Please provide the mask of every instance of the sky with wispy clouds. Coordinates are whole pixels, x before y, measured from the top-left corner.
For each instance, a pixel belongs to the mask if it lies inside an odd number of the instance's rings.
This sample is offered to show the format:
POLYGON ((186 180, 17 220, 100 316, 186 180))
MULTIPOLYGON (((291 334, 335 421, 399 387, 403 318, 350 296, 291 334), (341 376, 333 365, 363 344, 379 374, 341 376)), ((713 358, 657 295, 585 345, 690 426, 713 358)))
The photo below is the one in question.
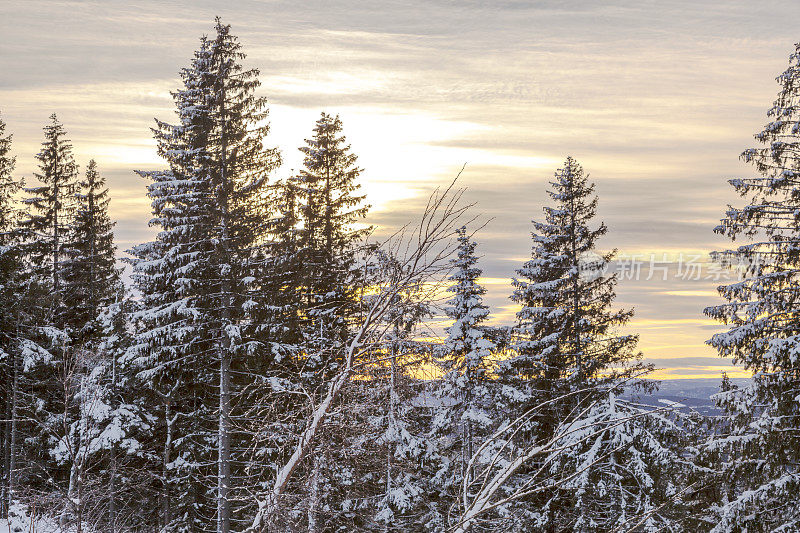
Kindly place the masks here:
POLYGON ((730 244, 712 232, 728 203, 739 203, 725 180, 753 173, 737 158, 766 120, 765 113, 779 89, 773 79, 783 70, 799 36, 792 31, 800 17, 800 4, 781 1, 428 1, 118 1, 1 0, 0 5, 0 112, 13 135, 19 174, 31 177, 46 118, 56 111, 70 133, 79 163, 95 158, 110 184, 118 245, 121 251, 152 236, 144 182, 132 170, 160 167, 150 132, 154 117, 172 119, 170 91, 178 87, 178 70, 188 63, 201 35, 211 32, 216 14, 232 26, 248 53, 247 64, 261 69, 261 93, 270 99, 271 143, 281 149, 285 163, 275 177, 285 177, 301 163, 298 149, 321 110, 341 114, 348 138, 364 169, 363 183, 373 207, 369 221, 387 229, 405 222, 433 187, 449 181, 466 162, 461 184, 489 223, 477 236, 495 323, 511 323, 515 310, 508 299, 510 278, 530 253, 530 219, 541 218, 549 179, 567 155, 575 156, 596 183, 600 197, 599 216, 610 228, 599 247, 620 250, 618 304, 637 310, 628 330, 639 333, 645 358, 655 363, 661 377, 714 377, 732 368, 703 343, 719 327, 702 316, 702 307, 719 302, 715 290, 720 274, 704 263, 698 274, 692 265, 706 261, 707 252, 730 244))

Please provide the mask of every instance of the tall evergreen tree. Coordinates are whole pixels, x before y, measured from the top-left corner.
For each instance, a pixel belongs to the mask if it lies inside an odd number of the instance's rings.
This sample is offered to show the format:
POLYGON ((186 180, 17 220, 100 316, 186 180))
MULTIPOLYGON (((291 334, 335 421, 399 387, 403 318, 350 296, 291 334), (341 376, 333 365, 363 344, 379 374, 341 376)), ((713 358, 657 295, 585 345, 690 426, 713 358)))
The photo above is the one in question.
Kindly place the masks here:
MULTIPOLYGON (((298 230, 285 232, 282 237, 295 253, 285 258, 285 264, 294 266, 293 285, 286 293, 284 301, 295 309, 294 351, 291 361, 289 379, 296 389, 306 391, 308 401, 294 402, 289 408, 298 424, 295 431, 302 432, 307 410, 315 405, 326 392, 328 378, 336 372, 341 361, 350 326, 360 300, 359 291, 364 289, 356 268, 356 256, 361 240, 370 229, 353 227, 366 215, 368 207, 361 205, 365 197, 354 194, 360 189, 357 179, 362 170, 356 166, 357 157, 346 142, 341 119, 323 112, 315 125, 312 136, 300 150, 304 155, 304 167, 289 183, 285 198, 288 209, 293 203, 298 223, 298 230)), ((337 474, 322 461, 316 459, 325 456, 320 449, 309 467, 308 477, 312 486, 329 486, 337 474)), ((310 500, 309 527, 315 524, 314 497, 310 500)))
MULTIPOLYGON (((562 167, 557 171, 548 194, 555 204, 544 208, 545 218, 543 222, 534 221, 532 258, 518 271, 511 300, 523 306, 517 314, 518 322, 514 329, 513 356, 504 361, 502 372, 517 412, 526 410, 532 401, 542 400, 537 395, 540 390, 553 397, 616 380, 642 370, 642 366, 629 364, 637 358, 634 351, 637 340, 636 335, 615 335, 615 328, 625 324, 633 314, 631 310, 614 310, 610 308, 615 296, 616 275, 600 275, 613 257, 613 252, 602 255, 596 252, 596 241, 608 231, 602 222, 594 229, 589 226, 595 216, 598 201, 591 184, 580 165, 569 156, 562 167)), ((544 437, 564 414, 553 413, 553 420, 540 420, 539 435, 544 437)))
MULTIPOLYGON (((431 481, 435 474, 435 465, 440 464, 440 449, 429 444, 430 417, 420 413, 419 398, 428 384, 419 377, 431 360, 431 343, 424 341, 420 325, 432 314, 430 305, 420 296, 426 288, 415 286, 397 295, 386 317, 391 333, 387 336, 384 356, 368 368, 364 381, 368 399, 366 405, 371 417, 357 427, 367 428, 358 432, 357 436, 376 445, 368 453, 373 456, 372 462, 366 457, 359 457, 358 461, 369 467, 360 473, 363 487, 368 487, 371 480, 379 481, 370 518, 376 521, 371 528, 392 532, 418 528, 425 522, 427 530, 440 528, 445 524, 428 490, 435 486, 431 481), (382 472, 381 476, 375 476, 373 472, 382 472)), ((387 254, 383 261, 396 264, 396 259, 387 254)), ((344 455, 357 455, 348 450, 344 455)))
POLYGON ((153 180, 148 190, 155 216, 151 223, 161 228, 156 241, 135 247, 134 279, 142 293, 145 307, 134 353, 155 395, 160 398, 162 466, 165 478, 163 501, 165 525, 171 530, 199 531, 215 520, 219 532, 231 531, 234 448, 234 399, 236 391, 247 384, 250 374, 244 371, 265 345, 256 336, 250 311, 260 298, 254 283, 256 249, 264 239, 264 218, 270 213, 264 202, 268 175, 278 162, 277 152, 263 147, 268 132, 266 99, 255 96, 258 71, 242 67, 244 56, 237 38, 217 19, 215 38, 203 38, 191 66, 182 71, 184 88, 173 93, 179 117, 177 126, 159 121, 155 132, 159 154, 169 162, 169 170, 140 173, 153 180), (216 453, 212 453, 211 443, 216 442, 216 453))
POLYGON ((733 363, 754 374, 752 380, 740 388, 728 386, 719 396, 730 417, 727 434, 713 441, 712 448, 722 452, 723 468, 728 482, 724 501, 720 503, 716 531, 792 531, 800 528, 800 503, 797 498, 800 484, 800 359, 797 354, 800 328, 797 318, 800 307, 800 165, 800 129, 800 45, 796 45, 788 69, 776 79, 782 88, 768 113, 769 123, 754 138, 762 145, 744 151, 741 158, 755 167, 760 177, 729 180, 731 184, 749 202, 743 207, 729 207, 716 232, 734 239, 741 238, 747 240, 735 248, 716 253, 716 260, 742 269, 743 279, 718 288, 726 303, 706 308, 705 314, 730 326, 727 331, 714 335, 709 342, 722 356, 733 358, 733 363))
POLYGON ((67 332, 72 311, 68 305, 71 286, 66 276, 72 260, 73 230, 77 181, 77 167, 63 126, 54 113, 44 128, 45 139, 37 156, 39 171, 34 174, 40 184, 24 189, 28 196, 24 200, 27 209, 21 222, 25 256, 32 277, 26 289, 30 298, 27 310, 30 340, 37 356, 23 360, 22 365, 26 378, 25 415, 29 421, 26 432, 27 456, 31 463, 30 490, 40 493, 60 493, 59 511, 62 523, 74 519, 74 502, 70 500, 76 473, 75 455, 62 453, 66 449, 75 450, 76 441, 75 424, 81 415, 76 400, 84 367, 81 359, 71 347, 67 332))
POLYGON ((79 183, 79 189, 76 193, 77 203, 76 216, 72 231, 70 251, 72 258, 65 273, 65 279, 70 289, 69 299, 70 303, 69 319, 72 329, 76 330, 74 337, 80 341, 99 333, 95 323, 103 306, 110 304, 118 291, 119 272, 115 264, 115 247, 113 241, 113 225, 108 214, 109 197, 104 178, 98 173, 96 162, 91 159, 86 170, 85 179, 79 183))
POLYGON ((36 157, 39 163, 39 172, 34 174, 40 185, 25 189, 28 195, 25 201, 29 208, 28 216, 23 222, 23 227, 28 231, 30 262, 36 266, 40 276, 46 280, 51 290, 50 317, 56 327, 64 327, 66 319, 65 296, 68 292, 64 274, 70 258, 71 235, 75 209, 74 195, 77 189, 77 166, 74 160, 71 143, 66 137, 66 131, 53 113, 50 118, 51 123, 44 127, 45 138, 41 150, 36 157))
MULTIPOLYGON (((658 440, 659 431, 648 431, 643 413, 621 415, 624 403, 613 399, 633 378, 649 369, 638 360, 635 335, 619 335, 616 330, 630 319, 632 311, 610 309, 615 295, 616 275, 602 275, 614 252, 598 255, 595 242, 608 231, 604 224, 591 228, 597 205, 594 189, 578 163, 570 157, 556 173, 548 193, 555 205, 545 207, 545 221, 534 223, 532 258, 518 272, 512 300, 521 304, 510 357, 500 362, 501 391, 513 419, 537 404, 546 405, 516 439, 515 445, 525 447, 548 441, 565 424, 608 425, 608 431, 601 431, 586 451, 572 445, 548 461, 581 474, 575 482, 516 508, 512 521, 549 530, 605 531, 617 527, 632 515, 647 513, 668 501, 674 492, 665 488, 672 482, 667 475, 650 484, 650 475, 663 469, 666 443, 658 440), (648 437, 641 441, 620 437, 621 420, 627 421, 627 430, 648 437), (642 469, 626 471, 629 456, 635 457, 642 469), (611 400, 605 400, 611 390, 611 400)), ((519 477, 514 488, 525 485, 527 472, 519 477)))
POLYGON ((444 374, 438 391, 442 404, 433 422, 434 434, 445 438, 442 442, 452 442, 451 449, 438 451, 443 457, 440 470, 436 477, 451 501, 460 501, 460 491, 469 462, 476 450, 477 446, 495 426, 497 420, 494 397, 496 380, 492 377, 496 347, 490 330, 483 323, 490 313, 482 298, 486 291, 477 281, 483 271, 476 266, 478 259, 475 254, 476 244, 463 226, 457 232, 458 247, 457 256, 452 261, 454 273, 448 278, 453 284, 447 289, 455 295, 449 302, 446 311, 453 324, 447 328, 447 336, 439 352, 437 360, 444 374))
MULTIPOLYGON (((273 189, 275 215, 268 224, 272 236, 261 277, 269 294, 269 304, 258 309, 261 324, 272 326, 275 354, 267 385, 263 408, 257 409, 273 422, 266 425, 259 423, 259 454, 271 464, 283 465, 301 433, 306 429, 307 415, 327 392, 328 380, 337 370, 367 282, 362 278, 364 271, 359 261, 362 239, 370 229, 356 226, 368 209, 362 205, 364 197, 356 194, 360 170, 342 132, 343 127, 340 118, 323 113, 314 128, 312 136, 300 150, 304 155, 304 165, 299 173, 277 184, 273 189)), ((308 528, 319 530, 327 521, 336 520, 344 526, 354 512, 339 498, 348 491, 335 487, 337 476, 343 475, 339 461, 342 455, 320 447, 303 466, 296 483, 302 483, 290 491, 297 497, 308 486, 307 497, 294 504, 308 528)), ((349 423, 336 417, 343 428, 349 423)))

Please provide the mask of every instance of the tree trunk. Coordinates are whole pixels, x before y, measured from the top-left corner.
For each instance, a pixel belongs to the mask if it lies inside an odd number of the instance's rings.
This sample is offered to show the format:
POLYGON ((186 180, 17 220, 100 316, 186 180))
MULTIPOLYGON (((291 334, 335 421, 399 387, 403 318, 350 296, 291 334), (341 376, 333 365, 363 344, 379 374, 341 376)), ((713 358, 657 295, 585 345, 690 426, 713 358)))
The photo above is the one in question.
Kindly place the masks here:
POLYGON ((230 508, 229 495, 230 473, 230 356, 229 350, 223 350, 220 357, 219 427, 218 444, 219 448, 218 475, 218 516, 217 533, 230 533, 230 508))
MULTIPOLYGON (((220 335, 219 352, 220 365, 219 386, 218 464, 217 503, 217 533, 230 533, 230 503, 229 499, 230 481, 230 435, 231 393, 230 372, 233 342, 228 328, 232 326, 230 314, 233 303, 230 273, 222 273, 222 303, 222 330, 220 335)), ((222 83, 220 105, 221 129, 220 159, 221 215, 221 262, 228 263, 233 259, 229 245, 229 209, 227 163, 227 151, 225 93, 225 82, 228 74, 223 63, 221 75, 222 83)))
POLYGON ((171 419, 171 399, 167 398, 165 404, 165 413, 166 435, 163 453, 162 476, 163 476, 162 497, 162 507, 163 525, 165 529, 169 526, 171 519, 169 480, 170 473, 168 467, 170 460, 170 451, 172 443, 173 431, 173 425, 174 419, 171 419))
POLYGON ((14 502, 16 485, 16 465, 17 445, 18 423, 19 383, 19 375, 20 371, 18 361, 19 359, 13 351, 11 354, 12 359, 11 363, 12 375, 11 408, 11 425, 9 441, 8 463, 7 498, 7 511, 14 502))
MULTIPOLYGON (((109 521, 109 529, 110 533, 116 533, 117 512, 116 495, 116 470, 117 466, 116 447, 112 442, 109 452, 109 521)), ((111 396, 111 405, 112 409, 116 409, 117 392, 116 387, 117 383, 116 366, 116 356, 112 354, 111 396)))
POLYGON ((5 404, 5 420, 2 445, 3 453, 2 463, 3 469, 2 501, 0 501, 0 517, 7 518, 8 514, 8 500, 10 469, 10 445, 12 410, 12 398, 14 385, 13 380, 13 363, 14 355, 8 354, 12 358, 9 362, 9 375, 6 383, 5 404))
MULTIPOLYGON (((83 380, 81 380, 80 391, 79 421, 79 427, 77 439, 72 445, 71 457, 72 463, 70 468, 69 481, 67 496, 68 504, 61 519, 62 527, 68 525, 70 521, 75 521, 77 533, 81 533, 83 504, 82 497, 82 486, 83 464, 86 433, 86 422, 87 414, 83 405, 85 390, 83 380), (67 509, 72 513, 71 517, 66 515, 67 509)), ((69 402, 71 397, 69 385, 69 374, 65 371, 65 407, 64 411, 65 423, 65 438, 69 438, 69 428, 67 424, 67 417, 69 402)))
POLYGON ((319 456, 317 453, 313 459, 313 470, 310 491, 310 497, 309 506, 307 514, 308 518, 308 533, 316 533, 318 530, 316 517, 319 509, 319 483, 320 471, 319 456))
MULTIPOLYGON (((390 350, 392 350, 390 370, 389 409, 388 423, 391 427, 390 433, 394 433, 395 440, 398 435, 396 413, 396 369, 396 348, 393 344, 390 350)), ((387 446, 386 469, 385 505, 389 505, 393 485, 392 458, 395 448, 391 441, 387 446)), ((392 524, 386 522, 385 531, 390 532, 392 524)), ((395 324, 395 340, 399 329, 395 324)))
POLYGON ((110 533, 116 533, 117 518, 116 491, 116 456, 115 449, 112 445, 110 452, 110 469, 109 492, 109 515, 108 524, 110 533))
POLYGON ((67 491, 67 503, 59 520, 61 528, 67 528, 72 521, 75 521, 80 533, 81 511, 81 503, 80 499, 81 487, 81 478, 79 454, 75 453, 73 458, 69 476, 69 483, 67 491))

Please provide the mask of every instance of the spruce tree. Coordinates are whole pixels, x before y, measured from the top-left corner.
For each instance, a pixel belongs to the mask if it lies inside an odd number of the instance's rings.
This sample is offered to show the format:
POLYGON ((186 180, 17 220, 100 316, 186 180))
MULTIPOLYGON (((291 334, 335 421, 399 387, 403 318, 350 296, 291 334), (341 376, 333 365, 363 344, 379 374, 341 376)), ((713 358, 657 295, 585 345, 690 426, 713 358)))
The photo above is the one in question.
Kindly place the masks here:
POLYGON ((300 271, 298 275, 300 302, 303 313, 307 318, 302 326, 305 357, 300 374, 313 381, 323 382, 321 373, 335 371, 340 350, 346 338, 349 313, 354 311, 357 288, 353 278, 353 269, 358 242, 369 232, 368 228, 355 229, 354 225, 367 214, 368 206, 361 205, 365 197, 354 194, 360 189, 357 179, 362 170, 356 166, 357 157, 346 143, 340 118, 323 112, 315 125, 312 136, 300 150, 304 155, 304 167, 295 181, 301 226, 297 236, 300 271))
POLYGON ((263 146, 268 129, 266 99, 255 96, 258 71, 242 67, 244 56, 237 38, 217 19, 215 38, 204 38, 190 66, 182 71, 184 87, 173 94, 180 122, 175 126, 159 121, 154 131, 160 155, 169 162, 169 170, 140 173, 153 180, 148 190, 154 213, 152 224, 161 228, 156 241, 135 247, 134 279, 143 296, 144 309, 133 358, 159 401, 162 466, 166 478, 162 500, 165 525, 171 529, 197 531, 216 520, 218 532, 230 531, 233 514, 233 466, 238 438, 233 425, 236 391, 246 386, 252 377, 246 368, 262 354, 266 341, 258 336, 250 313, 261 297, 255 284, 257 248, 265 238, 267 174, 277 165, 277 153, 263 146))
MULTIPOLYGON (((638 361, 636 335, 620 335, 616 330, 630 319, 632 311, 610 309, 615 296, 616 275, 603 274, 614 253, 597 254, 596 243, 608 230, 602 223, 592 228, 598 201, 592 185, 578 163, 570 156, 556 173, 548 193, 554 204, 545 208, 545 221, 534 223, 532 258, 518 272, 512 301, 521 304, 510 356, 500 362, 499 371, 504 406, 514 419, 535 405, 546 405, 517 437, 513 445, 527 447, 548 441, 564 424, 591 424, 598 434, 588 449, 566 444, 563 452, 547 460, 581 474, 572 486, 562 487, 515 508, 512 522, 557 530, 604 531, 618 526, 632 515, 646 513, 668 502, 673 493, 667 476, 651 483, 649 476, 663 468, 668 441, 659 441, 660 430, 647 430, 646 413, 620 415, 628 406, 615 398, 649 368, 638 361), (636 472, 626 470, 631 455, 638 463, 636 472), (642 436, 642 440, 624 437, 627 432, 642 436), (626 420, 625 430, 620 433, 620 420, 626 420)), ((516 481, 515 489, 526 484, 526 471, 516 481)))
MULTIPOLYGON (((514 329, 513 356, 503 361, 502 370, 516 413, 524 412, 535 401, 541 400, 537 393, 544 390, 550 398, 614 381, 642 370, 641 366, 628 364, 636 359, 635 348, 638 338, 634 335, 617 335, 614 329, 625 324, 633 314, 631 310, 611 310, 611 305, 615 296, 616 275, 601 275, 613 257, 613 253, 600 254, 596 252, 596 241, 608 232, 604 223, 591 228, 598 202, 593 185, 575 160, 568 156, 562 168, 557 171, 548 193, 554 205, 544 207, 545 221, 534 221, 532 258, 518 270, 511 299, 523 307, 517 314, 518 321, 514 329)), ((561 418, 563 414, 553 412, 550 420, 540 420, 538 433, 543 438, 561 418)))
MULTIPOLYGON (((379 413, 368 418, 368 423, 358 425, 368 430, 359 432, 362 439, 372 442, 377 448, 371 450, 375 463, 369 470, 380 473, 372 517, 375 521, 373 528, 387 531, 406 531, 424 524, 429 529, 443 526, 442 514, 436 506, 431 504, 430 492, 439 489, 431 482, 436 473, 435 466, 441 464, 439 447, 430 445, 430 416, 420 415, 419 399, 428 384, 418 378, 431 361, 431 343, 424 340, 424 330, 420 327, 432 314, 431 306, 423 299, 424 287, 412 287, 395 297, 391 310, 387 313, 386 322, 391 326, 384 350, 386 354, 368 369, 365 378, 368 413, 379 413)), ((364 487, 374 476, 368 471, 361 473, 364 487)), ((395 259, 388 254, 383 260, 396 263, 395 259)), ((371 464, 365 456, 358 461, 371 464)), ((346 450, 345 455, 353 454, 346 450)))
MULTIPOLYGON (((287 408, 295 422, 295 431, 302 432, 307 410, 315 406, 326 391, 329 377, 337 371, 348 336, 350 324, 358 310, 360 291, 364 288, 356 269, 356 256, 362 239, 370 229, 353 227, 366 215, 368 207, 361 205, 364 197, 355 194, 361 186, 356 181, 362 170, 356 166, 357 156, 353 154, 342 133, 343 127, 341 119, 323 112, 315 125, 312 136, 300 150, 304 155, 303 169, 289 182, 285 200, 294 205, 298 223, 297 231, 285 231, 280 238, 283 248, 293 249, 294 253, 284 257, 284 264, 295 267, 291 285, 284 293, 283 303, 294 307, 294 341, 287 344, 295 346, 287 378, 296 390, 306 390, 306 400, 294 401, 287 408)), ((309 466, 308 478, 313 487, 331 485, 337 474, 322 461, 315 460, 309 466)), ((311 496, 309 520, 314 523, 314 498, 311 496)), ((313 456, 322 458, 325 451, 319 450, 313 456)))
POLYGON ((71 309, 68 305, 72 287, 67 277, 73 257, 72 253, 77 172, 71 146, 63 126, 54 113, 44 128, 45 139, 37 156, 39 171, 34 174, 40 185, 24 189, 28 196, 23 201, 27 209, 20 224, 24 243, 24 253, 32 276, 27 287, 29 305, 25 310, 30 325, 29 338, 37 348, 37 356, 22 362, 27 383, 25 413, 29 421, 26 438, 32 466, 29 486, 33 492, 60 494, 60 521, 74 520, 75 505, 71 499, 78 466, 76 462, 77 434, 73 431, 81 416, 80 406, 76 403, 86 367, 83 359, 70 344, 69 329, 71 309))
POLYGON ((476 244, 463 226, 457 232, 458 247, 457 256, 452 261, 454 272, 448 279, 453 284, 447 289, 455 295, 448 303, 446 314, 454 323, 447 328, 447 337, 438 352, 437 362, 444 374, 437 392, 442 404, 433 422, 434 436, 445 437, 443 443, 456 436, 448 450, 440 449, 443 460, 436 478, 442 485, 441 489, 454 501, 460 501, 460 491, 467 465, 475 452, 478 444, 493 430, 497 420, 494 397, 495 391, 493 371, 496 346, 490 329, 482 323, 488 318, 489 311, 482 298, 486 291, 477 281, 483 272, 476 266, 478 259, 475 253, 476 244))
MULTIPOLYGON (((341 119, 323 113, 314 128, 313 135, 300 150, 304 155, 304 167, 299 173, 276 184, 272 189, 272 206, 275 212, 267 224, 271 238, 263 250, 264 260, 257 280, 267 296, 267 304, 254 310, 258 324, 270 332, 271 362, 269 377, 253 410, 273 421, 265 426, 259 421, 259 453, 270 464, 283 464, 285 447, 294 445, 296 435, 302 434, 307 413, 326 392, 327 378, 336 372, 363 286, 356 273, 356 257, 361 239, 368 230, 353 227, 365 214, 367 208, 360 206, 364 196, 357 196, 359 169, 342 132, 341 119)), ((318 487, 330 486, 332 473, 321 449, 303 475, 307 482, 318 487)), ((316 513, 314 501, 323 501, 310 496, 304 503, 308 528, 314 526, 316 513)))
POLYGON ((27 256, 30 242, 24 238, 29 234, 20 227, 26 216, 16 204, 16 196, 23 188, 23 181, 13 176, 15 158, 11 156, 11 135, 5 135, 5 124, 0 119, 0 307, 3 311, 0 315, 0 370, 3 378, 2 403, 5 420, 2 437, 2 499, 0 513, 11 518, 23 508, 27 497, 54 487, 47 481, 61 476, 49 458, 52 447, 52 436, 59 436, 57 412, 51 408, 58 397, 50 388, 57 384, 53 354, 48 350, 58 333, 51 325, 49 300, 52 286, 37 276, 27 256))
POLYGON ((103 306, 110 304, 118 291, 119 272, 115 264, 115 247, 113 241, 113 225, 108 214, 109 197, 104 178, 98 172, 96 162, 91 159, 86 170, 85 179, 79 183, 79 189, 76 193, 77 205, 72 232, 70 251, 72 258, 65 273, 65 279, 69 287, 70 312, 69 316, 71 329, 75 330, 74 337, 80 343, 98 333, 95 323, 103 306))
POLYGON ((64 279, 65 271, 69 262, 75 207, 74 195, 77 189, 77 167, 72 152, 72 145, 66 137, 66 131, 53 113, 50 118, 51 123, 44 127, 45 138, 41 150, 36 157, 39 163, 39 172, 33 174, 41 185, 24 189, 29 196, 24 200, 28 208, 28 216, 23 222, 29 241, 28 254, 40 277, 48 284, 51 291, 50 316, 53 325, 60 328, 65 327, 67 311, 64 302, 68 292, 68 286, 64 279))
POLYGON ((740 269, 742 280, 719 287, 719 293, 727 302, 705 309, 705 314, 728 325, 728 331, 716 334, 708 341, 722 356, 732 358, 734 364, 754 375, 742 388, 728 386, 718 396, 729 417, 727 432, 710 444, 720 454, 727 483, 723 500, 717 507, 719 523, 713 531, 790 531, 800 528, 800 505, 796 496, 800 488, 800 395, 800 360, 797 356, 800 327, 797 318, 800 307, 800 168, 798 124, 800 120, 800 45, 796 45, 788 69, 776 79, 781 87, 777 98, 768 112, 769 122, 755 137, 760 146, 743 151, 741 158, 755 167, 758 177, 733 179, 729 182, 748 203, 743 207, 730 207, 715 232, 744 241, 736 247, 714 254, 717 261, 740 269))

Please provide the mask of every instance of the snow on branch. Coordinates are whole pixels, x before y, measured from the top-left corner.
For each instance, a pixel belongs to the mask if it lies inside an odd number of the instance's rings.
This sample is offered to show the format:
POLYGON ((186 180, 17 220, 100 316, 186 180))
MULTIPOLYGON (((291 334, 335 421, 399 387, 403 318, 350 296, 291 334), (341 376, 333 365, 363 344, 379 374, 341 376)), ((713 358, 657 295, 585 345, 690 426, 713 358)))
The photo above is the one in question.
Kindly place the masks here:
MULTIPOLYGON (((626 425, 636 420, 661 416, 665 411, 674 412, 675 407, 641 409, 617 398, 615 392, 621 385, 617 384, 589 387, 564 394, 550 400, 540 402, 511 422, 502 426, 479 446, 469 461, 461 490, 462 515, 450 530, 455 533, 465 533, 471 530, 482 516, 501 506, 532 495, 574 489, 576 484, 592 470, 629 445, 625 440, 606 439, 607 445, 602 447, 603 435, 617 431, 626 431, 626 425), (513 444, 521 431, 541 412, 555 404, 575 404, 570 413, 547 440, 519 446, 513 444), (565 469, 559 466, 565 455, 575 456, 578 450, 589 448, 590 452, 574 463, 574 468, 565 469), (526 469, 523 481, 511 481, 526 469)), ((632 520, 639 520, 643 516, 634 516, 632 520)))

